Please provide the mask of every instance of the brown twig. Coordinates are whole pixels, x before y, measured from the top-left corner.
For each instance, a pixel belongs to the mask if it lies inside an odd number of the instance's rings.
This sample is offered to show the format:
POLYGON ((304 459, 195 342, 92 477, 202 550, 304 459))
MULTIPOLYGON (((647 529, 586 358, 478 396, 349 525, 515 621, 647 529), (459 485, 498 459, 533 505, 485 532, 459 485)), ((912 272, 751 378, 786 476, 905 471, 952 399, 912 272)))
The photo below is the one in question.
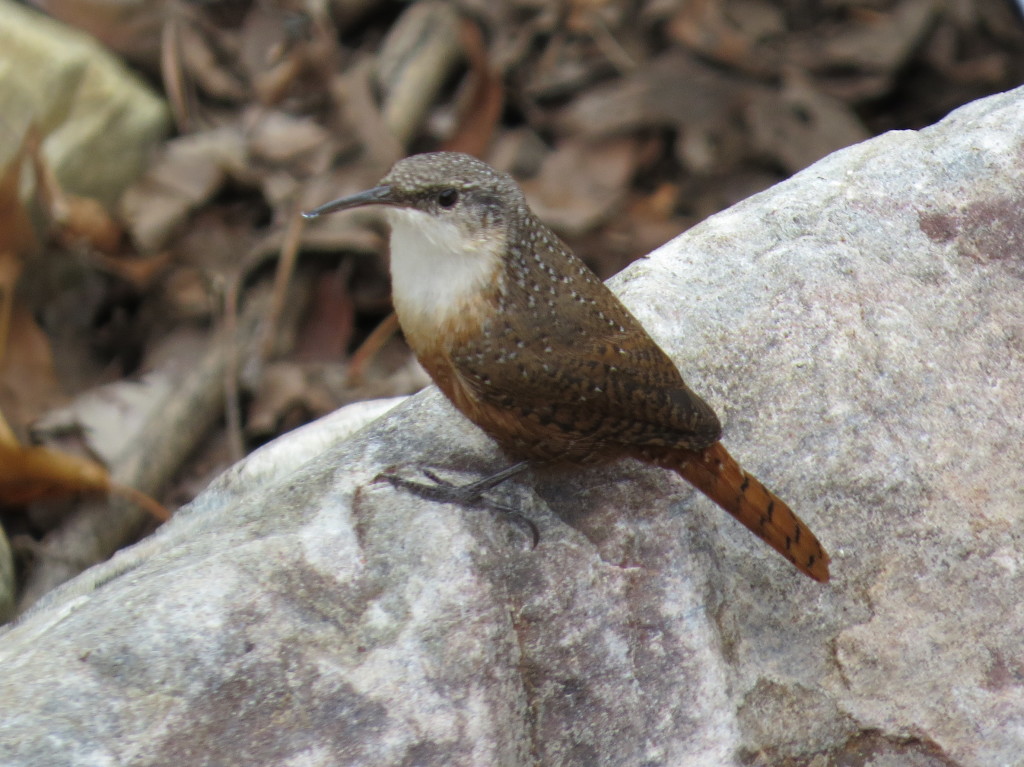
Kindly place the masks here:
POLYGON ((192 101, 182 65, 181 42, 181 18, 173 13, 163 25, 161 32, 160 63, 161 76, 178 133, 188 133, 192 122, 190 105, 192 101))
POLYGON ((261 358, 266 359, 272 355, 273 347, 277 334, 278 326, 294 271, 300 247, 306 220, 302 215, 301 199, 297 198, 288 221, 278 260, 270 306, 264 327, 260 348, 261 358))
POLYGON ((350 358, 347 380, 347 385, 352 385, 359 382, 365 374, 365 369, 369 363, 399 327, 396 313, 392 312, 372 331, 350 358))

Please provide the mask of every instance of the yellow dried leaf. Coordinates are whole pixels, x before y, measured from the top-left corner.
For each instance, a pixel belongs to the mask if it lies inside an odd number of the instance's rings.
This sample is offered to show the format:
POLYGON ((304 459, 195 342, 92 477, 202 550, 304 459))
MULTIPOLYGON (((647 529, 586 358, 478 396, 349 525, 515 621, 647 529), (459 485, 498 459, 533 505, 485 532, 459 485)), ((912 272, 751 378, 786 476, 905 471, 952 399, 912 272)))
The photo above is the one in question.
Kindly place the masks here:
POLYGON ((46 498, 59 498, 82 493, 116 493, 127 497, 137 503, 162 522, 169 518, 169 512, 157 502, 134 489, 114 483, 105 467, 92 460, 43 447, 20 445, 5 419, 0 413, 0 505, 19 505, 46 498))

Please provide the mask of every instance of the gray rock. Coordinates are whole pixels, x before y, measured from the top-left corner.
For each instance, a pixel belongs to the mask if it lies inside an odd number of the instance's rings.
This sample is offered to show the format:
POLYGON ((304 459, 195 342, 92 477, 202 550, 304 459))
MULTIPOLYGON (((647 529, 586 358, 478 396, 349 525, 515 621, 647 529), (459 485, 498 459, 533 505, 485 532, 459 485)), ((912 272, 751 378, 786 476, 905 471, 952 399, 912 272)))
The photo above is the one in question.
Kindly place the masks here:
POLYGON ((630 462, 570 473, 538 471, 498 494, 539 526, 542 542, 531 552, 519 528, 493 512, 422 502, 372 480, 389 467, 434 466, 453 480, 476 477, 502 463, 490 444, 431 389, 305 462, 289 435, 224 475, 186 511, 150 539, 68 584, 0 638, 0 762, 11 765, 179 764, 402 765, 835 765, 1024 765, 1024 474, 1020 468, 1024 441, 1024 314, 1021 310, 1024 236, 1024 89, 970 104, 928 130, 890 134, 840 152, 676 239, 616 280, 616 288, 724 418, 729 449, 798 510, 833 553, 833 581, 824 587, 805 578, 673 475, 630 462))
POLYGON ((170 117, 166 104, 148 86, 89 36, 10 0, 0 0, 0 113, 5 117, 0 136, 0 167, 5 167, 21 149, 22 138, 31 125, 43 135, 42 151, 66 191, 96 198, 111 207, 126 186, 139 175, 149 152, 169 129, 170 117))

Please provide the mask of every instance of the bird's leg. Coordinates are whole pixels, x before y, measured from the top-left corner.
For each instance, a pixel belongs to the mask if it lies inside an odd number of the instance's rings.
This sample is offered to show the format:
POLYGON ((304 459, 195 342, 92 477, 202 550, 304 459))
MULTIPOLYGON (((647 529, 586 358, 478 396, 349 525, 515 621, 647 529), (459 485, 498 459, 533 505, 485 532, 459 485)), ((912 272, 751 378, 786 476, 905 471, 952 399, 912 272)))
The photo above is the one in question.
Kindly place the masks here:
POLYGON ((463 485, 454 485, 428 469, 422 469, 423 473, 432 483, 426 483, 406 478, 391 472, 383 472, 374 481, 385 481, 397 488, 403 489, 428 500, 471 506, 479 503, 483 495, 512 477, 517 475, 529 468, 529 463, 524 461, 512 465, 480 480, 463 485))
POLYGON ((422 469, 423 474, 432 482, 422 482, 407 478, 391 472, 385 472, 377 476, 374 481, 386 481, 395 488, 405 490, 424 499, 441 503, 449 503, 469 507, 475 506, 501 512, 509 519, 529 533, 534 548, 539 541, 539 532, 534 523, 515 509, 492 501, 485 501, 483 496, 492 489, 529 468, 529 462, 522 461, 474 482, 463 485, 455 485, 428 469, 422 469))
MULTIPOLYGON (((521 461, 486 477, 469 484, 456 487, 449 485, 452 489, 456 490, 465 498, 467 503, 471 503, 474 499, 478 499, 507 480, 523 472, 529 468, 529 462, 521 461)), ((431 472, 426 471, 427 475, 431 477, 434 481, 443 484, 445 482, 431 472)))

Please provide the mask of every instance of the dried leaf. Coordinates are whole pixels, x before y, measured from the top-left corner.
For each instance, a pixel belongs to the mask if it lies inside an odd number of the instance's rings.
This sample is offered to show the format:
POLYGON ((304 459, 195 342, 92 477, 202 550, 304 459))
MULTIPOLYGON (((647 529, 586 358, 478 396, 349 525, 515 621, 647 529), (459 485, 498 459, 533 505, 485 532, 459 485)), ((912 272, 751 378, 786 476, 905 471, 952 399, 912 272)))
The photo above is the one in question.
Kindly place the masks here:
POLYGON ((111 484, 109 474, 103 466, 91 460, 41 447, 20 445, 5 419, 0 413, 0 505, 21 505, 38 499, 64 497, 82 492, 104 493, 109 491, 111 484))
POLYGON ((377 58, 377 82, 383 94, 383 118, 392 135, 404 144, 408 143, 422 124, 427 113, 459 59, 459 20, 457 12, 451 4, 434 0, 410 4, 389 31, 377 58))
POLYGON ((283 112, 260 109, 247 112, 247 124, 246 136, 250 154, 255 158, 277 166, 290 166, 297 176, 302 177, 326 172, 337 150, 337 144, 330 131, 309 118, 294 117, 283 112))
POLYGON ((149 67, 155 63, 155 53, 158 47, 159 31, 167 13, 168 3, 163 2, 139 3, 106 2, 102 0, 32 0, 32 4, 68 25, 84 30, 102 42, 106 47, 136 63, 149 67))
POLYGON ((123 231, 120 225, 114 221, 100 202, 94 199, 69 194, 66 199, 67 207, 65 216, 57 233, 59 240, 65 247, 85 243, 103 254, 114 255, 120 250, 123 237, 123 231))
POLYGON ((740 111, 756 88, 731 75, 723 73, 682 51, 675 50, 667 53, 628 76, 587 90, 556 116, 555 124, 560 134, 581 137, 597 138, 637 131, 641 129, 666 127, 683 129, 709 126, 717 132, 728 126, 731 118, 740 111))
POLYGON ((195 23, 182 23, 177 27, 176 36, 184 73, 196 87, 219 101, 231 103, 244 104, 249 93, 246 84, 231 65, 232 51, 237 45, 232 30, 223 30, 200 21, 195 23))
POLYGON ((54 235, 59 242, 66 246, 86 245, 102 253, 113 254, 119 250, 123 237, 123 231, 120 225, 114 221, 103 205, 98 200, 65 192, 51 166, 43 155, 38 135, 33 130, 26 139, 26 149, 32 161, 37 183, 37 193, 55 229, 54 235))
POLYGON ((595 227, 607 217, 615 206, 624 200, 628 190, 627 184, 636 172, 638 141, 632 138, 622 138, 593 143, 578 140, 565 142, 545 159, 537 176, 521 183, 533 211, 564 236, 578 236, 595 227))
POLYGON ((504 88, 501 74, 490 65, 482 31, 477 24, 467 19, 462 19, 460 29, 460 38, 470 69, 471 92, 460 115, 458 127, 453 136, 445 143, 444 150, 462 152, 482 158, 492 139, 504 105, 504 88))
POLYGON ((240 129, 224 128, 179 138, 167 143, 163 157, 151 166, 140 180, 127 190, 121 201, 121 215, 138 247, 144 252, 154 252, 163 248, 174 231, 186 221, 191 212, 212 198, 230 176, 242 176, 247 172, 245 142, 240 129))
POLYGON ((43 447, 18 445, 0 414, 0 505, 19 506, 38 500, 63 498, 83 493, 114 494, 128 498, 161 522, 170 519, 170 512, 150 497, 132 488, 121 485, 112 480, 106 469, 95 461, 43 447))
POLYGON ((858 24, 848 25, 836 36, 821 43, 816 56, 812 45, 808 45, 806 50, 812 57, 820 56, 815 64, 824 67, 855 67, 868 72, 881 72, 894 74, 905 65, 908 58, 921 44, 922 39, 940 10, 938 0, 902 0, 895 4, 891 14, 879 14, 858 24))
POLYGON ((805 79, 793 76, 789 78, 781 94, 755 96, 746 113, 752 147, 774 160, 789 173, 795 173, 834 151, 869 138, 870 134, 850 107, 841 100, 815 90, 805 79))
POLYGON ((302 361, 340 360, 349 349, 355 326, 355 314, 350 285, 353 263, 350 258, 334 271, 320 275, 315 285, 312 302, 296 342, 294 357, 302 361))
POLYGON ((294 428, 324 412, 328 412, 336 406, 333 400, 326 398, 322 388, 311 385, 309 366, 294 362, 274 362, 266 366, 260 379, 259 388, 254 397, 248 413, 247 430, 252 435, 261 437, 280 432, 284 423, 288 428, 294 428))
POLYGON ((108 256, 102 253, 96 254, 95 262, 98 267, 130 284, 141 294, 153 286, 154 282, 166 272, 173 259, 173 254, 169 251, 164 251, 147 258, 119 257, 108 256))
POLYGON ((729 16, 723 3, 718 0, 696 0, 681 5, 680 9, 670 21, 667 27, 668 34, 688 48, 725 64, 738 65, 748 60, 753 42, 743 29, 739 28, 729 16))
POLYGON ((38 247, 38 241, 28 213, 19 195, 24 154, 24 148, 16 153, 0 176, 0 251, 23 257, 35 251, 38 247))
POLYGON ((0 370, 2 368, 7 346, 14 303, 14 290, 21 272, 22 266, 21 262, 13 252, 5 250, 0 250, 0 370))
POLYGON ((0 348, 6 347, 0 363, 0 411, 5 412, 18 433, 25 434, 28 425, 43 412, 64 400, 55 372, 53 355, 49 338, 41 330, 30 312, 22 305, 15 303, 10 311, 6 337, 0 340, 0 348))
POLYGON ((267 366, 267 371, 251 403, 247 431, 252 436, 263 437, 280 432, 283 424, 290 428, 352 402, 391 397, 414 393, 430 383, 430 378, 402 344, 394 343, 376 355, 371 365, 374 373, 361 381, 351 379, 346 365, 339 363, 308 363, 278 362, 267 366))

